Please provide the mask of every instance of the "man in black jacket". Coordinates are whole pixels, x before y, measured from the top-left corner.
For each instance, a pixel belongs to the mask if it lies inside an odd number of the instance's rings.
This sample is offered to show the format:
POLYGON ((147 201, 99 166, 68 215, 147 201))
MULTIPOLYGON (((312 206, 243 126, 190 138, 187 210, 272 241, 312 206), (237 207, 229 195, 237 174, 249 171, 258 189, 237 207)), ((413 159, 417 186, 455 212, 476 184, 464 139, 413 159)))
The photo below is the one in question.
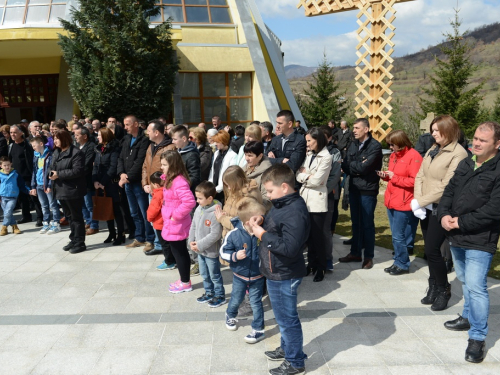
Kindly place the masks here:
POLYGON ((328 122, 328 127, 330 127, 332 131, 333 142, 336 143, 338 142, 340 137, 341 131, 335 124, 335 122, 333 119, 328 122))
POLYGON ((480 125, 476 130, 473 141, 473 156, 462 160, 445 190, 438 206, 438 216, 444 229, 448 231, 447 236, 453 257, 456 274, 462 285, 464 300, 463 312, 459 318, 445 323, 447 329, 458 331, 468 330, 469 340, 464 359, 469 362, 478 363, 484 359, 485 339, 488 331, 489 297, 487 287, 487 274, 490 268, 493 256, 497 249, 500 231, 500 125, 495 122, 487 122, 480 125))
POLYGON ((196 145, 193 141, 189 140, 189 134, 187 129, 182 125, 177 125, 172 130, 172 142, 177 148, 186 167, 191 183, 190 187, 193 194, 197 185, 201 182, 201 175, 200 154, 196 145))
POLYGON ((341 153, 343 159, 345 156, 352 140, 352 134, 348 126, 347 121, 343 120, 342 120, 340 124, 340 129, 337 134, 338 135, 337 146, 341 153))
POLYGON ((362 269, 371 269, 373 265, 375 238, 374 213, 376 208, 380 177, 375 173, 382 168, 382 145, 371 136, 368 120, 362 118, 356 120, 353 126, 353 131, 355 139, 350 145, 342 164, 343 171, 350 176, 349 195, 353 238, 350 253, 346 256, 339 259, 340 262, 362 262, 361 251, 364 246, 364 260, 362 264, 362 269))
POLYGON ((143 130, 139 128, 139 124, 135 116, 129 115, 124 120, 124 125, 128 134, 123 139, 122 144, 122 148, 118 162, 118 167, 117 171, 120 178, 119 187, 125 187, 126 194, 128 199, 131 215, 134 220, 136 229, 134 242, 125 247, 131 248, 144 246, 143 252, 151 251, 154 247, 153 243, 155 238, 154 229, 147 220, 147 211, 149 204, 148 196, 144 191, 141 184, 142 172, 142 167, 150 141, 145 135, 143 130))
MULTIPOLYGON (((23 132, 18 125, 12 125, 10 128, 10 134, 12 142, 9 146, 8 156, 12 163, 14 168, 20 176, 22 176, 27 186, 31 186, 31 180, 33 168, 33 161, 34 151, 31 145, 26 140, 23 132)), ((43 215, 40 203, 36 196, 30 196, 23 192, 19 192, 19 198, 22 209, 22 220, 18 221, 18 224, 21 224, 31 222, 32 218, 30 210, 30 201, 34 203, 37 219, 36 226, 41 228, 42 224, 43 215)))
POLYGON ((306 155, 306 143, 304 137, 294 130, 295 119, 293 113, 288 110, 283 110, 278 113, 276 123, 281 130, 281 134, 273 138, 269 147, 267 155, 272 165, 283 163, 288 165, 292 169, 295 174, 300 167, 301 167, 306 155))

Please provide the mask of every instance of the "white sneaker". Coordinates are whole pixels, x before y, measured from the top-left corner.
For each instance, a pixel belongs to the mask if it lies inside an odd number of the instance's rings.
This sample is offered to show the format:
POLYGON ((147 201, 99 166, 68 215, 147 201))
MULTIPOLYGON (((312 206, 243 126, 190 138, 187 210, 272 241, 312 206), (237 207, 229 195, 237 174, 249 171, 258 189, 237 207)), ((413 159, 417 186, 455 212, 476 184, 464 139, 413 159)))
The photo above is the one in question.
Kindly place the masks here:
POLYGON ((48 232, 50 230, 51 226, 48 222, 43 222, 43 225, 39 232, 40 234, 44 234, 48 232))
POLYGON ((56 221, 52 221, 51 224, 49 231, 48 230, 47 234, 54 234, 60 232, 61 230, 60 224, 56 221))

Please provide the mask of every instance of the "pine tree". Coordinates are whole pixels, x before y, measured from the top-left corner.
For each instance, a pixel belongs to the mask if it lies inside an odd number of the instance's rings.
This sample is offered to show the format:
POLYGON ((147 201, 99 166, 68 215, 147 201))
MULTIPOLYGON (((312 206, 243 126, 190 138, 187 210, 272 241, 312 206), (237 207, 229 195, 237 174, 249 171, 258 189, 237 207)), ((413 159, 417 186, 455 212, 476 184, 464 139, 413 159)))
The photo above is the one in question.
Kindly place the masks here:
POLYGON ((304 90, 304 96, 300 102, 300 109, 307 125, 309 126, 320 125, 326 125, 330 120, 334 120, 338 126, 340 120, 344 117, 347 111, 349 103, 345 99, 346 91, 340 92, 340 85, 335 78, 334 68, 327 59, 326 53, 317 70, 313 75, 313 82, 308 84, 308 89, 304 90))
POLYGON ((68 35, 59 35, 63 56, 69 66, 69 89, 84 115, 103 119, 111 115, 121 117, 132 114, 145 119, 151 119, 161 115, 166 116, 170 113, 178 64, 172 44, 170 22, 165 22, 151 29, 149 18, 159 15, 160 9, 154 5, 156 0, 80 0, 80 9, 71 9, 72 21, 59 20, 68 35))
POLYGON ((492 107, 491 118, 492 120, 497 122, 500 123, 500 92, 499 92, 496 98, 493 108, 492 107))
POLYGON ((480 102, 482 98, 479 92, 483 88, 484 82, 469 88, 472 75, 477 71, 478 66, 473 64, 470 58, 471 44, 464 40, 467 33, 460 33, 461 22, 459 18, 459 10, 455 10, 455 19, 450 22, 454 32, 444 34, 447 40, 440 48, 446 58, 442 60, 436 57, 437 66, 430 77, 432 87, 421 89, 427 94, 428 98, 419 97, 419 103, 423 118, 428 112, 433 112, 437 115, 448 114, 455 118, 468 137, 472 136, 475 128, 478 124, 478 120, 481 110, 480 102))

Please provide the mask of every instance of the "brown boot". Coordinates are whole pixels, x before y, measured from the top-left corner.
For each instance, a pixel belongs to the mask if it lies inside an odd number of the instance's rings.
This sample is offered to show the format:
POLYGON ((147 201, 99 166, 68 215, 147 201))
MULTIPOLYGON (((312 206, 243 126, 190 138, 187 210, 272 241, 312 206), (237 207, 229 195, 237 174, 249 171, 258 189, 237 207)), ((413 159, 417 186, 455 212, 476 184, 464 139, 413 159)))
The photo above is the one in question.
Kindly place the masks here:
POLYGON ((22 231, 18 228, 17 223, 16 225, 12 225, 13 233, 14 234, 22 234, 22 231))
POLYGON ((8 227, 6 226, 2 226, 0 232, 0 236, 4 236, 8 234, 8 227))

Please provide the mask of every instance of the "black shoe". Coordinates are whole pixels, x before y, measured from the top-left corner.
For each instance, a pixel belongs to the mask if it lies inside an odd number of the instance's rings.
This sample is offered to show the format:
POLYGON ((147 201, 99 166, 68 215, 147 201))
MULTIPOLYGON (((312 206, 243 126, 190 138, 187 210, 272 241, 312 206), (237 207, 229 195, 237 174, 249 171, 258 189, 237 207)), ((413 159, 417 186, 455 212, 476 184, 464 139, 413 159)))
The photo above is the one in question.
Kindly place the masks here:
POLYGON ((42 219, 37 219, 35 226, 36 227, 42 227, 43 225, 42 219))
POLYGON ((388 273, 393 270, 396 266, 394 264, 392 265, 391 266, 384 269, 384 272, 388 273))
POLYGON ((277 347, 275 350, 271 351, 267 351, 264 353, 267 358, 272 361, 280 361, 285 359, 285 354, 284 350, 280 347, 277 347))
POLYGON ((274 375, 287 375, 304 374, 305 372, 305 367, 300 368, 296 368, 291 365, 286 359, 278 368, 273 369, 269 370, 269 374, 274 375))
POLYGON ((470 328, 470 324, 467 318, 463 318, 459 313, 459 317, 457 319, 445 322, 444 324, 445 328, 446 328, 453 331, 468 331, 470 328))
POLYGON ((150 256, 154 255, 158 255, 163 254, 163 250, 158 250, 153 248, 153 249, 146 252, 144 252, 144 254, 150 256))
POLYGON ((362 262, 362 258, 359 256, 355 256, 349 253, 346 256, 339 258, 339 262, 343 263, 352 262, 362 262))
POLYGON ((82 252, 86 250, 86 245, 84 244, 78 244, 80 245, 75 245, 71 248, 70 253, 72 254, 76 254, 82 252))
POLYGON ((325 271, 323 270, 317 270, 317 271, 314 277, 313 282, 319 282, 323 281, 325 275, 325 271))
POLYGON ((104 239, 104 243, 111 243, 116 240, 116 233, 110 233, 106 239, 105 241, 104 239))
POLYGON ((32 222, 32 218, 25 218, 23 217, 22 219, 17 221, 17 224, 22 224, 32 222))
POLYGON ((116 240, 114 240, 113 245, 113 246, 117 246, 122 244, 126 242, 125 236, 123 235, 116 237, 116 240))
POLYGON ((65 246, 63 248, 64 251, 68 251, 72 249, 75 245, 72 241, 70 242, 65 246))
POLYGON ((421 298, 421 303, 425 305, 432 305, 436 299, 438 292, 437 286, 436 286, 434 282, 429 281, 429 286, 427 290, 427 295, 422 300, 421 298))
POLYGON ((343 242, 344 245, 351 245, 353 240, 352 237, 351 239, 345 240, 343 242))
POLYGON ((441 311, 447 308, 447 304, 449 300, 451 297, 451 285, 449 284, 445 287, 438 287, 438 293, 436 298, 434 302, 431 307, 431 310, 436 311, 441 311))
POLYGON ((388 273, 391 275, 396 276, 404 274, 409 274, 409 270, 405 270, 400 268, 396 266, 388 273))
POLYGON ((453 272, 453 261, 451 260, 445 260, 446 268, 447 268, 447 272, 448 274, 453 272))
POLYGON ((465 360, 472 363, 481 363, 483 360, 485 356, 484 347, 485 349, 485 342, 471 339, 468 340, 469 343, 465 353, 465 360))

